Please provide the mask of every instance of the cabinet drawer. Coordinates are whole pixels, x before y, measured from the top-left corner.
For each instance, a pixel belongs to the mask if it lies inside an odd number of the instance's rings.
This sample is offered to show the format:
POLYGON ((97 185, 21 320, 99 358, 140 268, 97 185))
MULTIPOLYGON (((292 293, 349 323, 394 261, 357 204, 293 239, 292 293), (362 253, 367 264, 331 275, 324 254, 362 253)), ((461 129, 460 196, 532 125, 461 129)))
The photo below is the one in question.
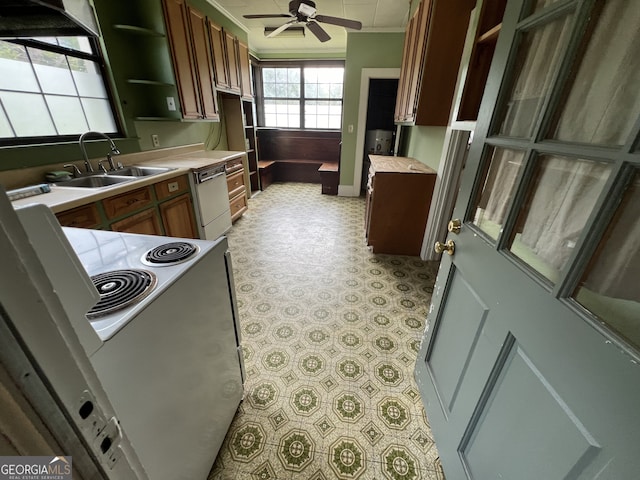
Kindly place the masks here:
POLYGON ((91 204, 83 206, 59 213, 56 216, 60 224, 67 227, 90 228, 98 226, 101 222, 97 208, 95 204, 91 204))
POLYGON ((156 195, 158 200, 162 200, 168 197, 181 193, 188 191, 189 187, 189 181, 187 175, 182 175, 184 176, 168 179, 158 183, 154 185, 156 195))
POLYGON ((146 187, 103 200, 103 204, 106 216, 110 219, 115 218, 140 209, 153 203, 153 197, 150 187, 146 187))
POLYGON ((243 193, 234 198, 230 202, 230 210, 232 222, 234 222, 243 215, 242 214, 248 209, 246 197, 243 193))
POLYGON ((227 161, 226 166, 226 171, 228 175, 243 169, 243 161, 242 157, 240 157, 227 161))
POLYGON ((244 192, 245 188, 244 181, 244 171, 242 170, 228 176, 227 181, 228 190, 230 199, 244 192))
POLYGON ((119 232, 152 235, 162 235, 163 233, 158 215, 155 208, 150 208, 146 210, 133 215, 124 219, 111 224, 111 230, 119 232))

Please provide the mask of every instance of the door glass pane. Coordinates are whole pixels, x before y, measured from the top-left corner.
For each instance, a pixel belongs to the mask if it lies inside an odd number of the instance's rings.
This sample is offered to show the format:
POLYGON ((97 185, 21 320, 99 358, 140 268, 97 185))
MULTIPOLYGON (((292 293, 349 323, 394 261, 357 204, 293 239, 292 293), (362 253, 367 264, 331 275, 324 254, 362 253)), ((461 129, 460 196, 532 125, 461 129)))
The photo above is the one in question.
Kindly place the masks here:
POLYGON ((542 10, 550 5, 551 5, 558 2, 560 0, 536 0, 531 13, 536 13, 541 10, 542 10))
POLYGON ((640 348, 640 289, 638 285, 640 277, 640 175, 636 174, 608 228, 595 254, 574 295, 576 300, 634 345, 640 348))
POLYGON ((499 148, 494 148, 491 153, 491 159, 485 175, 483 188, 478 197, 475 208, 473 222, 492 238, 496 241, 499 236, 516 188, 517 180, 523 167, 524 152, 499 148))
POLYGON ((636 95, 640 82, 640 37, 637 33, 640 22, 640 3, 636 0, 608 0, 597 20, 597 24, 590 37, 585 40, 586 50, 578 65, 574 66, 573 81, 563 96, 566 100, 559 115, 558 122, 552 137, 558 140, 607 145, 620 145, 624 144, 640 112, 640 95, 636 95))
POLYGON ((611 170, 610 164, 557 156, 540 156, 527 198, 520 212, 510 247, 511 252, 544 276, 555 283, 569 258, 601 192, 611 170))
POLYGON ((533 30, 523 33, 513 70, 514 74, 514 79, 505 104, 500 113, 499 134, 508 136, 524 138, 530 137, 541 108, 546 98, 549 94, 553 75, 564 51, 564 46, 569 33, 569 26, 572 16, 564 16, 533 30))

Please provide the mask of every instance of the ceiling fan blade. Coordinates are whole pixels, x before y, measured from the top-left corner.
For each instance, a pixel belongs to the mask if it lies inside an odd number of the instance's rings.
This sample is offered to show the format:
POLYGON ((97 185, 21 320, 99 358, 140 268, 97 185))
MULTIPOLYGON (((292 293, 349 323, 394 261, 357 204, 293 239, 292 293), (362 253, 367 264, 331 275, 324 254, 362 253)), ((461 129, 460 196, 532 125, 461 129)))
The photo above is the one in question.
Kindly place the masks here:
POLYGON ((243 15, 244 18, 251 19, 273 18, 289 18, 292 16, 289 14, 251 14, 247 15, 243 15))
POLYGON ((348 28, 358 30, 362 30, 362 23, 358 21, 343 18, 321 15, 316 15, 314 18, 316 21, 334 25, 342 26, 348 28))
POLYGON ((271 38, 276 36, 285 30, 294 23, 298 20, 294 18, 288 22, 282 25, 267 35, 266 36, 267 38, 271 38))
POLYGON ((307 26, 312 33, 317 37, 320 42, 325 42, 331 39, 331 38, 328 34, 319 24, 314 21, 308 21, 307 26))

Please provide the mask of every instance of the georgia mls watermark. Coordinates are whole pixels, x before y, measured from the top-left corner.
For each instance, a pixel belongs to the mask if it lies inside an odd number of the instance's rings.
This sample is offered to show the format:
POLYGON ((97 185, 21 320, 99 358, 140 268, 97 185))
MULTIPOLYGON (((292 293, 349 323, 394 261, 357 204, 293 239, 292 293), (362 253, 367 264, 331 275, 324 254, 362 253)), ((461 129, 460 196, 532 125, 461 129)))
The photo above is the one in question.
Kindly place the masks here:
POLYGON ((0 480, 72 480, 72 456, 57 456, 53 457, 49 456, 0 456, 0 480))

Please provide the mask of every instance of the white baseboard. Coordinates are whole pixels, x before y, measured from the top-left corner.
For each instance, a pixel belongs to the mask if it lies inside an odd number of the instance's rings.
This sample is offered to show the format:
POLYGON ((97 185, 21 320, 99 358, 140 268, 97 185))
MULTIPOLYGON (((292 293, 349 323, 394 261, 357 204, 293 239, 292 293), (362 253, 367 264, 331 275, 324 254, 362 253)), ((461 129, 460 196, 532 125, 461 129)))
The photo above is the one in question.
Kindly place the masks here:
POLYGON ((360 188, 356 189, 353 185, 339 185, 338 188, 338 196, 353 197, 361 196, 360 195, 360 188))

